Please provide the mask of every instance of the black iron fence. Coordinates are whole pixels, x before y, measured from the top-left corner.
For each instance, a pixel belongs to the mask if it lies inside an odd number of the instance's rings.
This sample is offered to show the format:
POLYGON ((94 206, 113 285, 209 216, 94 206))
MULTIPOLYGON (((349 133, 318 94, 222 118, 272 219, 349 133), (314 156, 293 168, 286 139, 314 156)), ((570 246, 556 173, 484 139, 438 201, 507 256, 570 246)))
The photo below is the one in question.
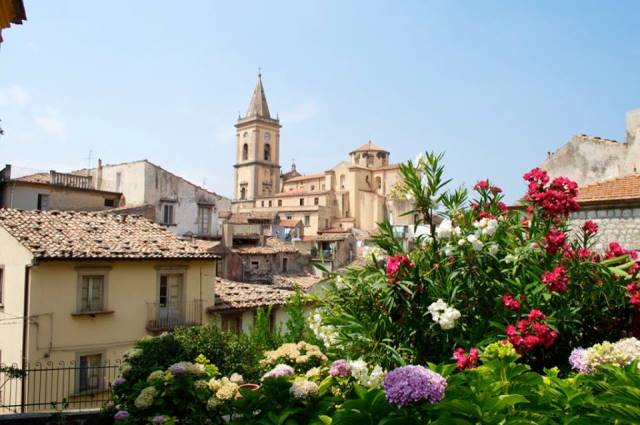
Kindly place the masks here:
POLYGON ((204 301, 198 299, 189 301, 178 301, 176 302, 168 301, 160 303, 147 303, 147 322, 146 329, 150 332, 158 332, 169 331, 180 326, 189 326, 202 324, 204 319, 204 301))
POLYGON ((111 400, 111 382, 119 375, 120 361, 106 362, 89 362, 81 361, 36 363, 21 369, 15 365, 0 365, 0 414, 48 411, 77 410, 84 410, 101 408, 106 403, 111 400))

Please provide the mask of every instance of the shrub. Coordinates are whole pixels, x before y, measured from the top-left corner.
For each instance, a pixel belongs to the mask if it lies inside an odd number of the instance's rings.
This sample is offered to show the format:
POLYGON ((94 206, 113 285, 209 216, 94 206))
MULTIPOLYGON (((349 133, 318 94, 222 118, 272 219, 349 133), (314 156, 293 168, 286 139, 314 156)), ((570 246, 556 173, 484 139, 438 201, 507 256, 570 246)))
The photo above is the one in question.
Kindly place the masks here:
POLYGON ((549 179, 545 172, 537 169, 525 174, 528 190, 522 209, 508 209, 503 202, 502 190, 484 179, 474 186, 475 197, 471 200, 466 189, 448 190, 440 155, 426 154, 400 168, 404 178, 394 193, 410 200, 416 207, 410 214, 420 217, 415 244, 407 250, 394 236, 392 226, 382 222, 374 239, 383 254, 383 258, 373 255, 366 267, 333 275, 333 284, 322 307, 322 325, 333 326, 337 346, 348 356, 379 362, 389 368, 409 363, 446 362, 456 348, 481 347, 496 339, 509 338, 523 355, 521 359, 540 371, 547 366, 569 367, 566 360, 573 347, 590 345, 605 338, 620 338, 629 334, 636 285, 634 281, 640 267, 635 261, 635 254, 613 243, 604 254, 592 251, 598 228, 591 221, 577 227, 568 222, 568 215, 577 209, 577 185, 566 178, 549 179), (533 311, 541 313, 534 321, 529 316, 533 311))

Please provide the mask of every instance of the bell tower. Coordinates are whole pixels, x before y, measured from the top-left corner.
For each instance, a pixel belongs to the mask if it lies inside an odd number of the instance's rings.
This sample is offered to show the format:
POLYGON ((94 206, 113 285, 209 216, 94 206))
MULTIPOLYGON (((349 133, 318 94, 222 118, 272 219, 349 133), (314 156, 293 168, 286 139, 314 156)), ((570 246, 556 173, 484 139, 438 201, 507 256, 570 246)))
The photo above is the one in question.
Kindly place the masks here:
POLYGON ((235 125, 236 129, 237 147, 235 169, 235 184, 233 204, 234 211, 253 208, 257 199, 275 194, 279 191, 280 181, 279 148, 280 130, 281 126, 278 118, 273 119, 270 114, 264 90, 260 73, 248 108, 245 115, 239 117, 235 125))

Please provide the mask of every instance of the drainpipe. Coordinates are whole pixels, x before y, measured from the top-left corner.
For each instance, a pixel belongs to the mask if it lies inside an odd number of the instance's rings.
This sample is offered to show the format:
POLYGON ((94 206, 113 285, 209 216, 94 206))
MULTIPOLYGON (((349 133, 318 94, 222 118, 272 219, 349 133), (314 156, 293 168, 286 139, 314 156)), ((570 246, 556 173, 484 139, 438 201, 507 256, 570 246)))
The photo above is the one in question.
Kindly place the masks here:
POLYGON ((23 318, 22 348, 22 368, 23 374, 22 378, 21 403, 21 412, 25 413, 27 382, 24 373, 27 367, 27 363, 28 355, 27 351, 28 347, 28 337, 29 315, 29 292, 30 274, 31 266, 25 266, 24 285, 24 295, 23 318))

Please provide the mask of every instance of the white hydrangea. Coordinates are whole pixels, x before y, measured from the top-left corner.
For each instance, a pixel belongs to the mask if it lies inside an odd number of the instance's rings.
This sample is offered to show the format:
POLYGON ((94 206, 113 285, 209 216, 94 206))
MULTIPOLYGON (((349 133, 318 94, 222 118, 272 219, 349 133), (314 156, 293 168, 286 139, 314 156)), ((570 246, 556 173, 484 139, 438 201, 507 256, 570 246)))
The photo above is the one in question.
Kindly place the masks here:
POLYGON ((291 395, 298 399, 305 399, 313 395, 315 395, 318 391, 318 385, 311 381, 304 379, 296 379, 293 383, 290 389, 291 395))
POLYGON ((434 322, 438 323, 443 330, 449 330, 454 328, 457 320, 461 317, 461 313, 456 309, 450 306, 441 299, 438 299, 437 301, 428 306, 428 310, 432 317, 434 322))
POLYGON ((453 246, 448 243, 447 243, 444 248, 444 252, 446 256, 451 256, 453 255, 455 251, 453 246))
POLYGON ((499 250, 499 246, 496 244, 491 244, 488 246, 488 250, 491 255, 496 255, 499 250))
POLYGON ((383 381, 386 375, 386 371, 384 371, 380 365, 376 365, 371 372, 365 386, 369 388, 377 388, 381 387, 383 381))
POLYGON ((370 388, 375 388, 380 387, 387 373, 378 365, 375 365, 369 373, 369 368, 366 362, 361 359, 357 360, 349 361, 349 365, 352 377, 361 385, 370 388))
POLYGON ((460 246, 464 246, 466 244, 466 240, 464 239, 459 239, 458 241, 458 245, 460 246))

